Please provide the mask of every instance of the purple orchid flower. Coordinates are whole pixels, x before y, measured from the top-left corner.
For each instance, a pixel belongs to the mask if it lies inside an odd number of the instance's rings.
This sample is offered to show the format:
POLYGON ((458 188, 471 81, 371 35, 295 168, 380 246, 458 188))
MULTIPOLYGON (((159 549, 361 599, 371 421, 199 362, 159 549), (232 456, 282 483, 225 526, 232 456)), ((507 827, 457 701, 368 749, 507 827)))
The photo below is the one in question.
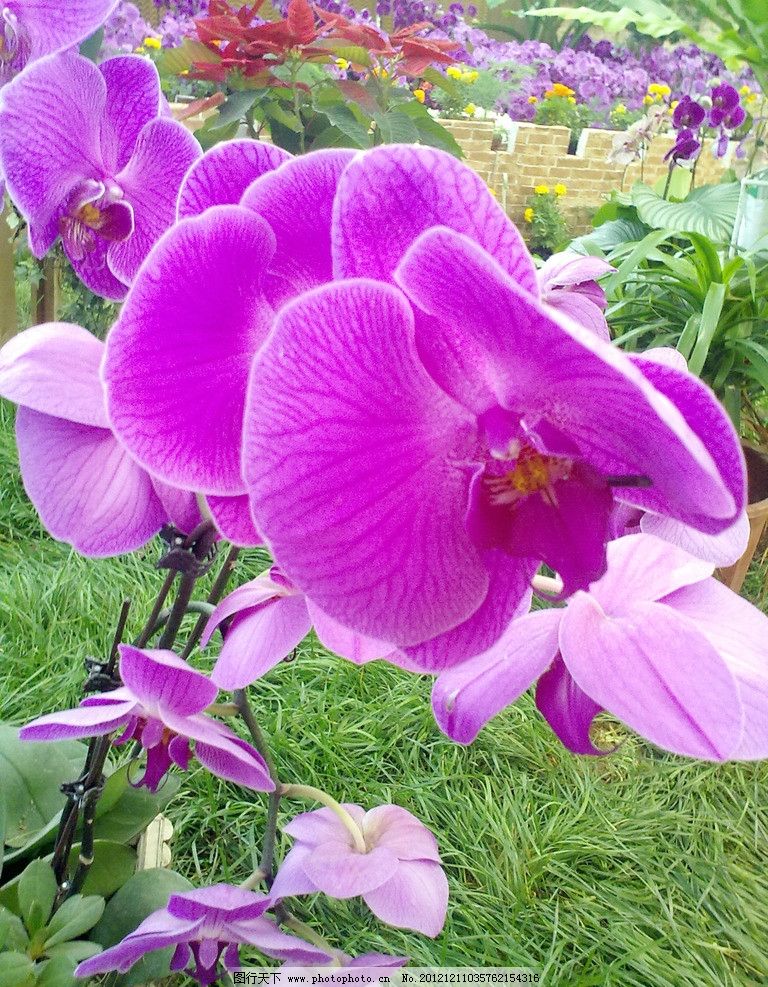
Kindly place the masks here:
POLYGON ((104 344, 78 325, 48 324, 34 327, 14 337, 0 350, 0 395, 18 404, 16 431, 20 466, 25 489, 49 533, 89 556, 109 556, 137 549, 157 533, 168 518, 174 492, 164 485, 155 485, 149 476, 128 454, 113 435, 107 419, 103 388, 98 371, 103 354, 104 344))
POLYGON ((709 760, 762 759, 768 755, 768 618, 710 576, 713 567, 648 534, 624 537, 608 545, 609 569, 604 577, 569 600, 566 608, 532 613, 513 623, 504 639, 486 653, 440 675, 433 690, 433 708, 441 729, 460 743, 470 743, 486 722, 515 700, 538 678, 536 703, 563 744, 576 753, 599 754, 588 733, 594 717, 605 708, 654 744, 676 753, 709 760))
POLYGON ((329 807, 297 815, 283 830, 296 840, 278 872, 270 892, 273 900, 320 891, 332 897, 344 899, 359 896, 380 920, 395 927, 415 930, 431 937, 437 936, 444 926, 448 897, 448 884, 441 866, 437 843, 432 833, 411 813, 397 805, 383 805, 366 812, 357 804, 343 804, 347 825, 329 807))
POLYGON ((558 310, 605 341, 610 342, 610 332, 604 314, 606 303, 605 293, 597 280, 616 270, 605 261, 595 257, 579 255, 569 250, 552 255, 537 272, 542 301, 558 310))
POLYGON ((117 5, 118 0, 67 0, 66 4, 58 0, 4 0, 0 13, 0 87, 7 82, 27 65, 43 57, 77 45, 98 29, 107 19, 117 5))
POLYGON ((731 85, 727 83, 723 83, 711 89, 712 106, 709 112, 708 124, 714 128, 721 126, 730 113, 740 105, 740 99, 738 91, 731 85))
POLYGON ((704 122, 706 112, 703 106, 686 94, 680 100, 673 113, 673 124, 676 130, 688 129, 695 130, 704 122))
POLYGON ((198 761, 218 776, 258 791, 273 791, 275 787, 262 756, 224 725, 202 712, 216 700, 218 689, 206 676, 194 670, 172 652, 164 650, 142 650, 123 643, 120 647, 120 676, 125 685, 115 690, 85 698, 78 708, 46 715, 20 729, 21 740, 42 741, 106 736, 121 728, 122 732, 113 743, 117 745, 132 741, 140 743, 147 751, 146 771, 139 784, 154 792, 172 763, 187 771, 192 754, 191 743, 198 761))
POLYGON ((328 954, 307 942, 281 931, 275 922, 263 915, 273 902, 266 895, 225 884, 216 885, 170 896, 166 907, 149 915, 138 928, 113 947, 79 964, 75 971, 76 977, 89 977, 113 971, 124 973, 147 953, 175 946, 170 970, 177 972, 184 970, 203 987, 214 984, 221 975, 220 968, 230 971, 240 968, 239 945, 250 945, 270 957, 304 965, 325 965, 329 959, 328 954))
MULTIPOLYGON (((527 604, 531 577, 542 559, 561 572, 569 592, 601 575, 614 490, 630 502, 715 533, 729 526, 744 507, 743 463, 729 487, 712 459, 717 447, 687 419, 686 406, 670 402, 627 357, 538 302, 536 270, 519 234, 473 170, 432 148, 390 146, 363 153, 323 151, 292 159, 256 178, 237 206, 218 205, 179 223, 155 246, 108 339, 103 371, 112 428, 144 467, 170 484, 216 497, 250 498, 251 514, 286 576, 327 615, 351 630, 398 646, 423 668, 437 668, 485 650, 527 604)), ((723 446, 739 448, 731 426, 724 425, 723 446)))
POLYGON ((242 689, 264 675, 290 653, 309 632, 313 625, 322 643, 330 650, 360 665, 388 655, 394 650, 391 645, 365 637, 347 629, 323 613, 285 578, 276 566, 235 590, 219 603, 209 619, 201 639, 201 647, 205 647, 220 624, 229 617, 234 617, 227 630, 222 648, 211 678, 222 690, 242 689))
POLYGON ((692 159, 697 155, 701 148, 701 143, 695 136, 691 129, 683 129, 678 132, 675 143, 665 155, 663 160, 667 161, 671 159, 675 162, 692 159))
POLYGON ((77 274, 89 289, 106 299, 121 300, 153 243, 174 222, 177 197, 184 175, 201 153, 198 143, 184 126, 161 114, 162 99, 157 71, 151 62, 136 56, 121 56, 97 65, 78 55, 66 52, 39 60, 0 92, 0 162, 11 198, 29 224, 29 243, 35 256, 42 257, 60 235, 65 252, 77 274))

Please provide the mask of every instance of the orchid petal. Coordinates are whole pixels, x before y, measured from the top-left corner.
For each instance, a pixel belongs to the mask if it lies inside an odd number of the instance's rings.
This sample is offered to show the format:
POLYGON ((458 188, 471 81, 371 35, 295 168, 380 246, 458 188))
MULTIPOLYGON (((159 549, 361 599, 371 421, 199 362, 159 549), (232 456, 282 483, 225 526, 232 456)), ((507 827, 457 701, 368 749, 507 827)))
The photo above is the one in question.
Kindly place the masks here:
POLYGON ((486 597, 488 574, 463 525, 469 479, 464 461, 472 451, 475 422, 436 387, 425 372, 414 350, 411 313, 402 295, 386 285, 355 280, 314 290, 280 311, 274 329, 254 363, 244 429, 244 471, 255 521, 287 576, 325 612, 353 630, 398 644, 412 644, 448 629, 469 616, 486 597))
POLYGON ((263 544, 262 540, 251 519, 249 500, 246 494, 228 497, 218 496, 210 496, 206 499, 212 516, 221 535, 233 544, 242 547, 251 547, 263 544))
POLYGON ((199 919, 193 922, 185 921, 170 915, 166 909, 160 909, 148 916, 135 930, 114 946, 84 961, 76 968, 75 975, 81 977, 88 977, 113 971, 125 972, 146 953, 179 943, 193 941, 196 933, 203 925, 205 919, 199 919))
POLYGON ((386 642, 359 634, 330 617, 321 610, 309 599, 305 599, 311 623, 322 645, 328 650, 359 665, 388 656, 393 651, 393 646, 386 642))
POLYGON ((398 805, 379 805, 366 813, 363 822, 363 835, 368 846, 382 846, 392 851, 398 859, 406 861, 420 859, 440 862, 437 840, 427 827, 411 813, 398 805))
POLYGON ((305 870, 305 864, 313 849, 303 844, 298 844, 291 849, 284 859, 270 889, 270 897, 276 902, 284 898, 314 893, 319 890, 309 878, 305 870))
POLYGON ((605 317, 601 308, 590 299, 574 291, 553 290, 546 293, 543 299, 546 304, 572 320, 581 327, 587 329, 600 339, 606 342, 610 342, 610 331, 605 317))
POLYGON ((188 716, 198 713, 214 702, 218 692, 216 686, 203 674, 193 669, 182 659, 169 650, 142 649, 122 643, 119 647, 120 657, 120 672, 123 682, 144 705, 163 704, 179 716, 188 716))
POLYGON ((274 237, 265 223, 249 210, 224 205, 209 210, 201 217, 182 221, 161 239, 137 280, 108 338, 103 369, 109 415, 116 433, 141 463, 169 484, 206 493, 237 494, 243 491, 240 469, 241 432, 246 383, 252 357, 268 331, 272 314, 259 289, 260 273, 265 270, 274 249, 274 237), (212 292, 209 286, 210 271, 217 271, 217 290, 212 292))
POLYGON ((544 672, 538 680, 535 696, 536 705, 562 744, 569 750, 577 754, 597 756, 606 753, 593 744, 590 737, 590 727, 596 715, 602 711, 601 707, 579 688, 559 654, 549 669, 544 672))
POLYGON ((30 60, 68 48, 76 46, 96 31, 107 19, 117 5, 118 0, 67 0, 66 4, 58 0, 24 0, 19 6, 18 15, 31 40, 30 60))
POLYGON ((43 716, 22 727, 19 732, 19 739, 26 741, 54 741, 68 739, 77 739, 107 735, 128 722, 136 705, 135 699, 94 706, 80 707, 43 716))
POLYGON ((261 756, 254 748, 233 735, 230 740, 223 738, 213 743, 197 741, 195 745, 195 757, 210 771, 220 777, 256 791, 270 792, 275 790, 275 785, 270 776, 269 771, 261 756))
POLYGON ((306 966, 324 965, 330 958, 326 952, 304 940, 281 931, 274 922, 265 917, 261 917, 247 922, 239 921, 228 924, 232 933, 237 936, 238 940, 252 945, 267 956, 306 966))
POLYGON ((737 562, 747 549, 750 532, 749 519, 745 510, 733 525, 717 535, 706 534, 678 521, 649 513, 644 513, 639 521, 641 531, 655 536, 681 548, 687 553, 716 566, 728 566, 737 562))
POLYGON ((546 610, 529 614, 514 621, 505 633, 488 651, 441 673, 436 680, 432 694, 432 706, 439 728, 452 739, 463 744, 471 743, 485 724, 519 697, 551 663, 557 651, 559 627, 563 612, 559 610, 546 610))
POLYGON ((115 175, 125 167, 130 158, 143 127, 159 115, 161 94, 158 71, 153 62, 139 55, 123 55, 103 61, 99 67, 106 83, 107 91, 104 115, 101 124, 101 144, 111 174, 115 175))
POLYGON ((251 139, 237 139, 218 144, 209 150, 194 164, 186 175, 179 194, 177 207, 179 219, 202 214, 208 208, 218 205, 237 204, 250 184, 262 175, 277 168, 292 157, 289 153, 274 145, 251 139))
POLYGON ((719 762, 733 755, 742 735, 743 715, 737 684, 728 666, 695 624, 659 603, 637 603, 626 617, 608 617, 593 598, 581 592, 571 599, 560 629, 560 649, 564 661, 579 688, 597 703, 655 744, 676 753, 719 762))
MULTIPOLYGON (((334 842, 348 837, 347 830, 339 818, 330 808, 325 807, 320 809, 302 813, 294 817, 283 827, 283 831, 294 839, 310 847, 316 846, 326 842, 334 842)), ((366 812, 358 805, 351 803, 342 803, 342 807, 354 820, 358 825, 362 827, 366 812)))
POLYGON ((99 367, 103 353, 103 343, 86 330, 78 326, 64 323, 50 323, 33 327, 11 338, 0 351, 0 396, 44 414, 102 428, 108 428, 103 390, 99 376, 99 367))
POLYGON ((267 570, 254 579, 238 587, 218 603, 208 620, 201 639, 201 647, 205 647, 210 640, 219 624, 228 618, 238 614, 261 607, 274 599, 298 594, 297 592, 273 580, 271 571, 267 570))
POLYGON ((431 861, 419 860, 401 864, 396 873, 390 880, 377 888, 364 894, 362 898, 377 918, 389 925, 398 928, 412 929, 432 938, 436 937, 444 927, 449 892, 447 879, 440 865, 431 861))
POLYGON ((165 519, 162 507, 154 492, 149 477, 127 454, 108 430, 84 425, 21 407, 16 415, 16 433, 20 467, 25 488, 44 525, 53 537, 69 543, 84 555, 98 557, 121 554, 141 547, 160 529, 165 519))
POLYGON ((322 892, 336 898, 343 899, 354 897, 375 889, 393 877, 399 866, 398 859, 392 851, 385 847, 377 846, 362 854, 352 849, 347 841, 335 841, 322 844, 314 848, 304 861, 304 869, 311 882, 322 892))

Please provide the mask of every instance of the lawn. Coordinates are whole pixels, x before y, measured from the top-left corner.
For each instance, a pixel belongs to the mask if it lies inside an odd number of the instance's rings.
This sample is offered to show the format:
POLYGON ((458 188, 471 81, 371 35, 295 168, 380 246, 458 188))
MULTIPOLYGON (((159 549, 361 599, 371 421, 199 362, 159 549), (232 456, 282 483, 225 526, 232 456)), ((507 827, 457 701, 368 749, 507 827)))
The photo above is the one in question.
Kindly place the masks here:
MULTIPOLYGON (((380 927, 359 902, 297 899, 294 911, 353 954, 370 950, 411 955, 414 965, 531 965, 544 971, 546 984, 694 987, 768 984, 768 763, 718 766, 694 763, 662 753, 631 735, 613 756, 598 760, 573 757, 560 747, 527 696, 485 729, 471 749, 454 745, 437 730, 429 709, 430 682, 378 663, 363 669, 328 656, 312 641, 251 690, 253 706, 274 750, 282 780, 318 785, 341 799, 370 806, 391 800, 411 810, 437 833, 451 886, 450 918, 436 941, 380 927)), ((122 598, 134 599, 129 633, 136 631, 162 578, 153 568, 158 546, 119 560, 87 561, 49 538, 41 528, 21 488, 12 433, 12 408, 0 402, 0 719, 16 723, 77 701, 84 657, 105 654, 122 598)), ((196 882, 242 881, 252 870, 252 848, 264 824, 265 802, 196 769, 190 774, 170 812, 175 825, 174 866, 196 882)), ((254 551, 245 555, 239 579, 251 578, 265 563, 254 551)), ((756 567, 747 586, 756 601, 762 591, 765 572, 756 567)), ((282 819, 306 806, 284 802, 282 819)), ((209 654, 194 659, 201 669, 211 668, 209 654)))

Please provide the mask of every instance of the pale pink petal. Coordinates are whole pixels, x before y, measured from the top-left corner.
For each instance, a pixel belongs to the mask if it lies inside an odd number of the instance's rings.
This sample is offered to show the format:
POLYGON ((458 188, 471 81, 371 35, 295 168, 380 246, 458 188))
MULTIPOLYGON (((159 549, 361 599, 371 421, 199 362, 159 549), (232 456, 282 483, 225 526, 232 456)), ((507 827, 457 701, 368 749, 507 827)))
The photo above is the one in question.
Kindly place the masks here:
POLYGON ((363 821, 363 833, 367 846, 381 846, 390 849, 399 860, 411 860, 422 859, 440 862, 440 858, 437 841, 432 833, 422 822, 411 813, 398 805, 381 805, 367 812, 363 821))
POLYGON ((394 877, 379 887, 363 895, 363 899, 374 914, 382 921, 397 928, 411 929, 433 938, 441 932, 445 922, 449 891, 447 879, 440 865, 430 861, 419 860, 401 863, 394 877))
POLYGON ((43 716, 22 727, 19 732, 19 739, 26 741, 52 741, 68 739, 79 739, 108 734, 127 723, 136 705, 135 700, 129 699, 63 711, 43 716))
POLYGON ((640 520, 640 531, 653 535, 679 547, 697 558, 717 566, 729 566, 738 561, 746 550, 750 532, 750 523, 745 511, 734 525, 719 534, 706 534, 678 521, 649 513, 644 513, 640 520))
MULTIPOLYGON (((308 846, 316 846, 322 843, 338 841, 344 838, 349 839, 349 835, 344 825, 335 813, 328 807, 299 814, 283 827, 283 831, 296 840, 308 846)), ((353 819, 362 827, 366 811, 358 805, 350 803, 342 803, 342 806, 353 819)))
POLYGON ((270 889, 270 896, 274 902, 284 898, 303 895, 317 892, 318 889, 309 878, 305 870, 305 864, 313 849, 303 844, 298 844, 289 851, 278 870, 276 877, 270 889))
POLYGON ((398 859, 390 849, 382 846, 373 847, 366 853, 360 853, 350 847, 347 842, 334 841, 321 844, 313 849, 304 862, 304 869, 310 880, 320 891, 333 897, 343 899, 357 896, 375 889, 391 878, 398 870, 398 859))

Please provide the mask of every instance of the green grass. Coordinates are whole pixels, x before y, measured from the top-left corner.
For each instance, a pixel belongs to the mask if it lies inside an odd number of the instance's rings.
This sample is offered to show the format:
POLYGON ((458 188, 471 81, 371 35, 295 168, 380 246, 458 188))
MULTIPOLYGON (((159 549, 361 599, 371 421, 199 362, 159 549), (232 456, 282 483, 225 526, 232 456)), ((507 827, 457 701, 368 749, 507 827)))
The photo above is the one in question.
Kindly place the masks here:
MULTIPOLYGON (((546 984, 689 987, 768 984, 768 765, 708 765, 667 756, 631 735, 615 755, 599 760, 574 758, 559 746, 527 697, 495 720, 468 750, 451 743, 436 728, 429 709, 429 682, 377 663, 362 669, 324 655, 312 640, 301 648, 297 661, 283 664, 252 690, 252 700, 275 753, 282 779, 318 785, 340 798, 369 806, 392 800, 415 812, 438 836, 451 887, 450 913, 444 932, 434 941, 378 925, 361 903, 307 898, 295 901, 295 912, 352 954, 375 949, 410 955, 417 965, 530 965, 544 970, 546 984)), ((77 701, 84 656, 105 654, 121 599, 130 594, 134 602, 130 632, 136 629, 161 578, 153 568, 157 545, 124 560, 86 561, 45 536, 20 487, 8 405, 0 405, 0 718, 16 723, 77 701)), ((175 825, 174 866, 196 881, 241 880, 250 873, 264 821, 264 797, 247 793, 195 769, 169 810, 175 825)), ((258 572, 259 555, 247 555, 240 580, 258 572)), ((765 571, 754 571, 748 586, 761 593, 765 571)), ((306 805, 284 802, 282 820, 306 805)), ((206 655, 196 661, 207 670, 212 660, 206 655)))

